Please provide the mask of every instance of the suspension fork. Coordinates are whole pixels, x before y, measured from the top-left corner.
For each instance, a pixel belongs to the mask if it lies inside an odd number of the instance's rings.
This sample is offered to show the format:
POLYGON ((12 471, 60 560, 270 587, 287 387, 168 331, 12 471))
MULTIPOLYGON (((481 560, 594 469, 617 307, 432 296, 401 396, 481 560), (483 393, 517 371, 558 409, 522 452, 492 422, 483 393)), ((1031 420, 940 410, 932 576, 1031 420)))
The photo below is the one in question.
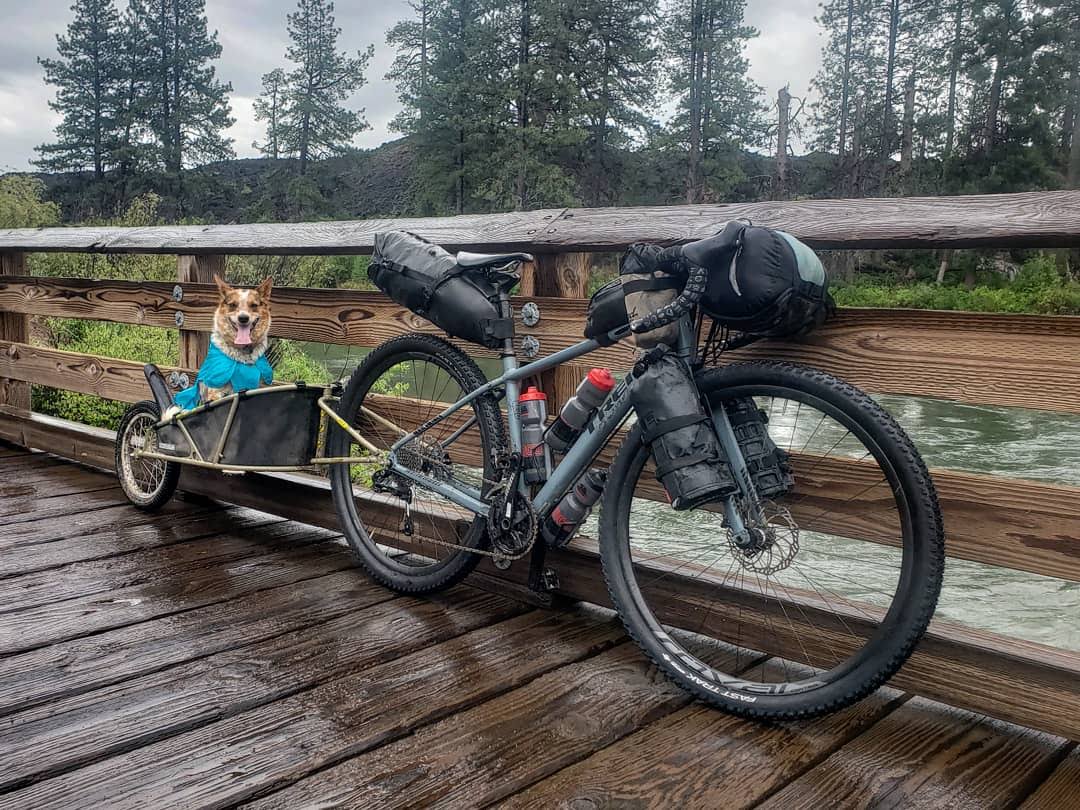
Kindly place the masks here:
POLYGON ((726 523, 732 533, 735 544, 741 548, 747 548, 754 545, 755 539, 747 526, 739 507, 740 502, 749 507, 747 511, 754 523, 763 523, 761 504, 753 480, 740 448, 732 425, 723 402, 718 402, 712 412, 712 419, 719 440, 730 467, 732 475, 740 490, 724 498, 723 507, 726 523))

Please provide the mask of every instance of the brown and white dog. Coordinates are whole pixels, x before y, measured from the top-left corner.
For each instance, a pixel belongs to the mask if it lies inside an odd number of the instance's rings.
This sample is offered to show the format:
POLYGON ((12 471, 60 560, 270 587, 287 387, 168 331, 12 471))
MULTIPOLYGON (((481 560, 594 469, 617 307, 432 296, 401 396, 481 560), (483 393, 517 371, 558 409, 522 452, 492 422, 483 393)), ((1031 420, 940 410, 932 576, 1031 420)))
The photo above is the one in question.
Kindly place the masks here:
POLYGON ((221 296, 214 318, 214 327, 212 338, 222 351, 240 362, 251 363, 265 352, 271 319, 271 296, 272 279, 268 276, 255 289, 241 289, 232 287, 218 276, 214 277, 221 296))
MULTIPOLYGON (((266 352, 271 321, 271 300, 272 278, 266 277, 255 289, 244 289, 232 287, 219 276, 215 276, 215 282, 220 293, 220 300, 214 316, 214 327, 210 339, 216 347, 230 358, 246 365, 255 365, 266 352)), ((232 393, 232 386, 228 385, 218 388, 210 388, 200 382, 200 399, 204 402, 212 401, 232 393)))
POLYGON ((214 277, 221 296, 214 315, 214 326, 211 336, 211 348, 199 371, 196 383, 176 394, 175 405, 167 410, 165 418, 182 410, 188 410, 219 399, 236 391, 253 389, 273 382, 273 370, 265 357, 271 320, 270 296, 272 284, 271 278, 267 278, 254 289, 233 288, 219 277, 214 277))

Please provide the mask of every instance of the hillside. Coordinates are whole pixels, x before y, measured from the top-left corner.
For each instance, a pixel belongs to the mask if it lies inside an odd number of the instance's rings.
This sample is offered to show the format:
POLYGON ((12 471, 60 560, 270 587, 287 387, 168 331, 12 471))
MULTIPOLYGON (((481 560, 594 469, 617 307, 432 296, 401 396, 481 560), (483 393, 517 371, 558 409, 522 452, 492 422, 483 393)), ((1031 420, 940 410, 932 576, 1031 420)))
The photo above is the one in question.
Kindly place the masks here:
MULTIPOLYGON (((188 170, 183 179, 185 204, 182 210, 177 205, 167 178, 150 174, 138 175, 121 194, 116 177, 109 176, 103 200, 87 172, 32 174, 45 184, 45 197, 59 205, 65 223, 84 223, 117 217, 124 209, 123 201, 150 191, 163 197, 157 211, 166 221, 187 220, 216 223, 362 218, 414 214, 411 192, 415 151, 410 139, 402 138, 369 150, 357 150, 346 155, 310 163, 308 176, 299 178, 295 160, 256 158, 223 161, 188 170)), ((679 156, 651 151, 625 151, 623 161, 628 176, 617 203, 624 205, 682 204, 683 169, 679 156)), ((737 178, 724 202, 766 199, 770 188, 773 163, 772 157, 745 150, 736 156, 737 178)), ((827 176, 836 158, 823 152, 792 158, 792 173, 798 197, 830 196, 827 176)))

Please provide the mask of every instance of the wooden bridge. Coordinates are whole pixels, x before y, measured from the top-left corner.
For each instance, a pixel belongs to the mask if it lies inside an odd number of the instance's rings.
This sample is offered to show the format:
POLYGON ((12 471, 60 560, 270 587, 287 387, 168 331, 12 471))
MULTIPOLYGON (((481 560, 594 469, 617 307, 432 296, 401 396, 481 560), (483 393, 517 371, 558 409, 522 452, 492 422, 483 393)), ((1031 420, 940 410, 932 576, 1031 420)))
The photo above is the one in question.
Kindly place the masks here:
MULTIPOLYGON (((338 535, 324 482, 309 477, 250 474, 227 484, 207 471, 185 470, 182 499, 150 517, 128 508, 112 476, 112 433, 31 412, 29 386, 35 383, 127 401, 147 398, 140 363, 31 346, 29 317, 56 316, 174 327, 180 319, 182 366, 197 367, 216 295, 209 281, 231 253, 369 253, 374 231, 403 226, 452 247, 533 249, 541 257, 522 294, 540 303, 541 321, 518 332, 536 337, 545 355, 579 339, 589 250, 614 250, 636 240, 680 241, 711 232, 735 215, 788 229, 819 247, 1080 246, 1080 192, 930 200, 874 200, 529 213, 447 219, 266 226, 0 231, 0 730, 0 807, 453 806, 853 806, 1068 807, 1080 804, 1080 654, 938 621, 890 688, 839 714, 809 722, 770 725, 742 721, 692 703, 650 669, 610 616, 594 549, 584 540, 550 557, 567 607, 537 608, 524 584, 524 570, 483 565, 465 586, 429 600, 394 597, 357 573, 338 535), (179 295, 172 284, 28 276, 26 255, 38 251, 177 254, 179 295)), ((757 346, 745 354, 797 359, 840 374, 868 390, 1080 414, 1080 318, 847 309, 834 323, 804 343, 757 346)), ((951 557, 1051 576, 1045 587, 1080 582, 1080 488, 936 470, 951 557)), ((377 294, 337 290, 275 289, 274 332, 285 337, 368 347, 404 331, 432 328, 377 294)), ((581 371, 563 367, 545 381, 553 397, 564 396, 581 371)), ((627 367, 631 352, 617 345, 599 355, 613 367, 627 367)))

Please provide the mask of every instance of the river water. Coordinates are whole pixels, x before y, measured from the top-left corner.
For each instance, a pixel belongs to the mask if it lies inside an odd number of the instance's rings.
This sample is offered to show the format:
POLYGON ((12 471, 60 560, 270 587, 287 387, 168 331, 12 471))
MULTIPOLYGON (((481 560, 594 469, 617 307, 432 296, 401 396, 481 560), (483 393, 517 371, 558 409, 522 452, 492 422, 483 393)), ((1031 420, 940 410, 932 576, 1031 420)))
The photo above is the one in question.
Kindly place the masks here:
MULTIPOLYGON (((1080 416, 1012 408, 974 406, 917 397, 881 396, 877 398, 913 438, 929 466, 1080 487, 1080 416)), ((1024 572, 949 558, 936 616, 982 629, 1080 651, 1080 584, 1024 572)), ((312 358, 328 367, 334 377, 352 371, 366 351, 310 343, 304 348, 312 358)), ((497 373, 496 361, 492 367, 482 369, 489 374, 497 373)))

